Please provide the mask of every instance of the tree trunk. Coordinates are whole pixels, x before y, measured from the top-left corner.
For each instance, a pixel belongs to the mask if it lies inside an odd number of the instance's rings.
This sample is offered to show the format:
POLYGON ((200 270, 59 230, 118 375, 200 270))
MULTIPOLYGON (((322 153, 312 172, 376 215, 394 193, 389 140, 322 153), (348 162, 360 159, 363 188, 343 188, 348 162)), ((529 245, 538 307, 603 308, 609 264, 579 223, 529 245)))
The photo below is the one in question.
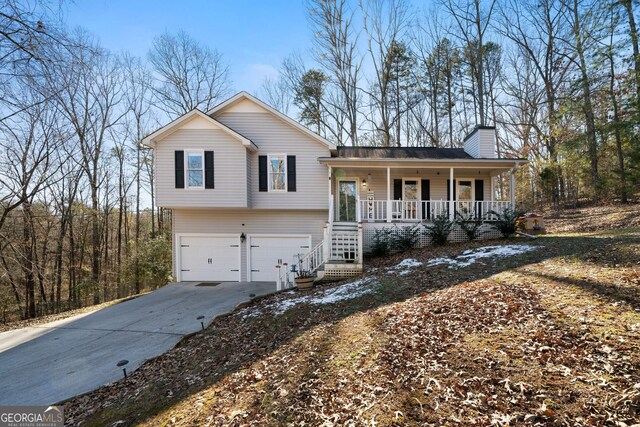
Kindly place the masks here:
POLYGON ((635 20, 632 0, 619 0, 620 4, 624 7, 627 13, 629 32, 631 38, 633 54, 634 68, 636 87, 636 92, 637 112, 640 116, 640 52, 638 31, 635 20))
POLYGON ((578 57, 581 77, 581 84, 583 100, 583 111, 585 119, 586 129, 586 134, 589 156, 591 167, 591 180, 593 195, 593 201, 597 204, 599 197, 599 183, 598 164, 597 141, 594 110, 593 109, 591 88, 586 61, 580 24, 580 19, 578 5, 578 0, 574 0, 572 10, 574 22, 573 28, 576 45, 576 53, 578 57))
POLYGON ((35 290, 35 281, 33 269, 33 257, 31 217, 31 208, 29 202, 25 202, 23 208, 23 243, 22 247, 23 253, 20 262, 23 274, 24 280, 26 298, 25 313, 25 318, 32 318, 36 317, 35 290))
POLYGON ((100 248, 101 242, 99 216, 99 201, 98 203, 97 185, 92 183, 91 193, 92 205, 91 213, 92 219, 92 263, 91 276, 93 292, 93 303, 97 305, 100 301, 100 291, 99 287, 100 279, 100 248))

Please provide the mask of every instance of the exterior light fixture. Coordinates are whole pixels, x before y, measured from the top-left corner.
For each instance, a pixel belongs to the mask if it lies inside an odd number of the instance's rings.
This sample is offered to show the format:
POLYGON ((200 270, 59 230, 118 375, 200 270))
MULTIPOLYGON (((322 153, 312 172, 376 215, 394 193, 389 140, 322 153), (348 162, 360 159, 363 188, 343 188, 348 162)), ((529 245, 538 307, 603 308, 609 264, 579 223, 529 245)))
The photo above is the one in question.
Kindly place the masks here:
POLYGON ((367 187, 367 182, 364 178, 362 181, 362 187, 365 188, 367 187))
POLYGON ((130 362, 127 360, 122 360, 118 362, 116 366, 120 368, 122 368, 125 380, 127 378, 126 367, 126 365, 130 362))
POLYGON ((200 321, 203 332, 204 330, 204 324, 203 322, 205 317, 201 315, 197 317, 197 320, 200 321))
POLYGON ((243 244, 246 240, 246 235, 243 231, 240 236, 240 239, 243 244))

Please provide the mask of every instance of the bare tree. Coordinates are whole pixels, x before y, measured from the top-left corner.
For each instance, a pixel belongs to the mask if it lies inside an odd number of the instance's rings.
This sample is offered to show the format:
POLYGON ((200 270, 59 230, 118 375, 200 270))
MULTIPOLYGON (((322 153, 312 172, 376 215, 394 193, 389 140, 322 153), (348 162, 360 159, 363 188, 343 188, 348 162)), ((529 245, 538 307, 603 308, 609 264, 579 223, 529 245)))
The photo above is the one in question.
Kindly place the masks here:
POLYGON ((571 57, 566 41, 569 37, 566 22, 563 18, 563 9, 559 0, 507 0, 500 7, 501 22, 499 32, 513 42, 517 48, 520 56, 524 57, 534 67, 537 77, 543 84, 545 99, 545 111, 533 125, 542 136, 546 147, 546 155, 550 161, 555 178, 555 192, 565 193, 563 174, 559 159, 559 108, 563 89, 566 85, 571 63, 571 57))
MULTIPOLYGON (((99 294, 101 247, 100 192, 105 179, 102 161, 109 129, 119 121, 123 114, 115 110, 122 99, 122 91, 120 67, 115 57, 95 46, 78 53, 77 57, 57 68, 58 72, 55 78, 64 82, 65 91, 55 94, 58 106, 65 114, 71 125, 81 153, 82 167, 90 188, 91 198, 92 248, 92 278, 94 289, 94 303, 99 301, 99 294)), ((82 45, 91 46, 91 42, 83 32, 76 35, 82 45)))
MULTIPOLYGON (((314 33, 314 41, 317 60, 331 77, 337 93, 327 98, 327 103, 331 108, 337 110, 332 114, 337 118, 335 121, 347 135, 352 145, 358 145, 359 95, 358 83, 360 78, 361 62, 357 52, 357 45, 358 37, 353 20, 354 12, 349 10, 346 0, 311 0, 310 5, 309 17, 314 33)), ((342 142, 341 137, 338 142, 342 142)))
POLYGON ((585 134, 590 164, 591 185, 593 200, 597 202, 599 198, 600 186, 598 163, 598 141, 597 137, 593 101, 592 76, 589 68, 587 56, 590 48, 598 38, 598 29, 601 18, 600 14, 601 10, 599 2, 591 0, 560 0, 565 10, 565 18, 571 30, 571 48, 573 55, 572 59, 578 70, 577 76, 581 95, 581 109, 584 116, 586 130, 585 134))
POLYGON ((182 31, 174 35, 165 33, 154 40, 152 49, 147 56, 157 76, 158 82, 153 88, 157 102, 156 106, 172 117, 178 116, 197 108, 207 111, 230 92, 229 68, 221 53, 200 44, 186 33, 182 31))
POLYGON ((485 44, 487 33, 497 0, 491 0, 484 8, 482 0, 443 0, 443 5, 454 20, 459 31, 454 33, 464 44, 467 54, 472 79, 474 98, 477 104, 477 123, 484 126, 487 121, 487 107, 485 101, 485 93, 486 89, 484 68, 485 64, 485 44))
POLYGON ((291 105, 293 96, 289 86, 282 75, 278 75, 277 77, 265 77, 258 93, 258 97, 277 110, 287 115, 291 105))
POLYGON ((373 69, 373 78, 370 83, 371 89, 367 94, 373 105, 374 116, 369 118, 374 128, 382 138, 382 145, 391 146, 392 116, 392 103, 390 97, 390 87, 393 79, 392 70, 394 63, 391 57, 396 57, 394 48, 405 35, 408 23, 408 9, 406 3, 402 0, 373 0, 365 3, 361 0, 360 7, 363 19, 363 25, 367 40, 368 51, 373 69))

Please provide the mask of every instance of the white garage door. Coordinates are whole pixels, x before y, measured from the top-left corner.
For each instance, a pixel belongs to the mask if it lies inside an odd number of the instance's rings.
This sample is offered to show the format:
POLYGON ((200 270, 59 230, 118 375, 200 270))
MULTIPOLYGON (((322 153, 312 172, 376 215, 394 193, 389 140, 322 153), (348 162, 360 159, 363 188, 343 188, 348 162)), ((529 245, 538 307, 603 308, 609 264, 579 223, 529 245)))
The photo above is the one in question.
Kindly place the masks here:
POLYGON ((249 269, 249 280, 256 281, 275 281, 277 277, 277 271, 275 267, 279 258, 290 265, 297 263, 296 254, 305 254, 310 251, 311 236, 284 236, 272 236, 266 237, 254 236, 250 236, 249 242, 250 246, 249 269))
POLYGON ((182 281, 240 281, 240 242, 238 236, 229 237, 217 236, 181 236, 180 241, 180 268, 182 281))

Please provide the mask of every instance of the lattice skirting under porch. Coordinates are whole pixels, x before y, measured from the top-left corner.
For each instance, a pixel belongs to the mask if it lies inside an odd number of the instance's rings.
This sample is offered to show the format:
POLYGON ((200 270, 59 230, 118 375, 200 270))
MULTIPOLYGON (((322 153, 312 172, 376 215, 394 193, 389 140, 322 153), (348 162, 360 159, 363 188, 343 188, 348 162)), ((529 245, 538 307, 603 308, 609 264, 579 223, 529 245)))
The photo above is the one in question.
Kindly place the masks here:
MULTIPOLYGON (((404 227, 416 226, 416 224, 406 223, 402 224, 398 223, 394 224, 384 223, 368 223, 364 222, 363 227, 364 253, 369 253, 374 237, 376 229, 388 228, 393 230, 400 231, 404 227)), ((489 224, 482 224, 481 229, 482 233, 479 239, 482 240, 502 238, 501 233, 489 224)), ((463 242, 468 240, 463 230, 456 224, 449 235, 448 242, 463 242)), ((427 233, 424 233, 425 229, 422 224, 418 224, 420 235, 417 243, 417 247, 425 247, 431 245, 431 240, 427 233)))

